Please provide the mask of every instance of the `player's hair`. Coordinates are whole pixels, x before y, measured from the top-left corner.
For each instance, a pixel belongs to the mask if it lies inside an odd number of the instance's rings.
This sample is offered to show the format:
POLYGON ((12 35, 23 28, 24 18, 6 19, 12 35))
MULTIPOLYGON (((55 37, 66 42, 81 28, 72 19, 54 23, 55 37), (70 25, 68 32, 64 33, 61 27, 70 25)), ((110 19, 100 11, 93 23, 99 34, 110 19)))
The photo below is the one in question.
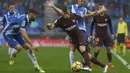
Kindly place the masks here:
POLYGON ((98 5, 101 6, 105 4, 101 3, 98 5))
POLYGON ((11 3, 10 3, 8 7, 12 6, 13 5, 15 4, 11 3))
POLYGON ((34 13, 38 15, 39 14, 36 9, 29 9, 29 13, 34 13))

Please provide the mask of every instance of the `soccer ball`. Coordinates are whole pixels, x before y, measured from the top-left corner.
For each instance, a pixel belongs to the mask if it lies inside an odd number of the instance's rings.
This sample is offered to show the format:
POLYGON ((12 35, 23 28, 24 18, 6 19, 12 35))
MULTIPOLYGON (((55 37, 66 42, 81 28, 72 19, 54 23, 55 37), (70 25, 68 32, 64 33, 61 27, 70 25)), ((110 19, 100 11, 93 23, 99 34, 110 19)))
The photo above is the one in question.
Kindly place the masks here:
POLYGON ((77 61, 75 61, 72 65, 72 70, 76 72, 80 71, 81 68, 83 68, 83 66, 81 62, 77 61))

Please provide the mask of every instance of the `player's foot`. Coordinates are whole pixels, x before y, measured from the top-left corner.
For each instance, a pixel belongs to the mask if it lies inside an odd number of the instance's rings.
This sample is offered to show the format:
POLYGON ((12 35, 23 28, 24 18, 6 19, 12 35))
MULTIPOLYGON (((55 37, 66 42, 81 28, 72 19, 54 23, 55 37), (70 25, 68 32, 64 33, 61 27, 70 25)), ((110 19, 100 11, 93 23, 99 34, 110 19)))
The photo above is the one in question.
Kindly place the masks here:
POLYGON ((82 70, 91 72, 93 70, 89 67, 87 66, 83 68, 80 69, 82 70))
POLYGON ((109 67, 112 68, 114 68, 114 65, 111 63, 109 63, 109 67))
POLYGON ((16 62, 14 61, 13 60, 13 56, 9 56, 9 65, 12 65, 16 62))
POLYGON ((107 64, 104 68, 104 69, 103 73, 107 73, 108 68, 107 64))
POLYGON ((13 65, 15 62, 16 61, 10 60, 9 63, 9 65, 13 65))
POLYGON ((36 69, 34 70, 40 73, 45 73, 44 69, 43 71, 41 67, 33 67, 36 69))

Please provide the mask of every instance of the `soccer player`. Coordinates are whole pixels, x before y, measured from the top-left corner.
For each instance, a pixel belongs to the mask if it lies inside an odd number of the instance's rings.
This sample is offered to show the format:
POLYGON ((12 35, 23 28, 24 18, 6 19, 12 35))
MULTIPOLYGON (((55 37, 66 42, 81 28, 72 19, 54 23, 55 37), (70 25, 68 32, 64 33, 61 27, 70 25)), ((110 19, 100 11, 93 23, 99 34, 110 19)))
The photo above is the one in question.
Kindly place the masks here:
POLYGON ((12 18, 10 18, 11 22, 12 23, 7 24, 4 28, 2 32, 3 32, 3 36, 6 41, 10 47, 14 48, 18 51, 11 54, 11 55, 15 54, 21 50, 21 46, 25 49, 29 57, 34 65, 35 70, 42 73, 45 73, 45 71, 40 68, 37 61, 36 57, 33 51, 32 52, 33 44, 32 46, 30 42, 29 44, 30 38, 29 40, 28 36, 24 36, 26 35, 25 30, 26 25, 30 23, 28 22, 35 21, 38 15, 38 12, 34 9, 30 9, 28 14, 26 15, 22 15, 18 17, 17 16, 12 18))
MULTIPOLYGON (((87 0, 76 0, 79 2, 76 4, 68 6, 69 9, 71 13, 76 13, 78 15, 84 15, 88 14, 93 15, 96 13, 94 12, 92 12, 88 10, 84 7, 84 5, 86 1, 87 0)), ((75 56, 74 53, 76 49, 74 48, 76 48, 72 42, 71 37, 70 40, 70 45, 69 46, 70 50, 69 55, 71 67, 72 67, 72 63, 73 64, 75 60, 75 56)), ((83 18, 84 19, 80 19, 76 21, 81 32, 86 33, 87 32, 86 28, 85 19, 83 18)), ((55 6, 52 2, 53 1, 47 0, 47 6, 52 7, 55 11, 61 15, 65 14, 63 13, 65 12, 61 12, 63 11, 61 10, 55 6)), ((97 12, 99 13, 105 10, 105 8, 99 11, 97 12)))
POLYGON ((121 52, 120 49, 122 46, 123 50, 122 52, 124 57, 126 54, 126 49, 125 40, 127 39, 128 35, 128 29, 127 24, 123 19, 123 17, 120 17, 120 20, 118 24, 117 33, 117 42, 118 40, 117 53, 121 54, 119 53, 121 52))
MULTIPOLYGON (((91 40, 92 38, 93 28, 95 24, 95 31, 96 45, 96 52, 94 52, 94 57, 95 55, 96 59, 100 51, 100 49, 103 43, 105 46, 107 51, 107 55, 109 64, 110 67, 114 67, 114 65, 112 63, 112 56, 110 51, 110 47, 111 39, 114 38, 113 34, 112 25, 110 17, 107 13, 103 12, 99 14, 97 14, 97 15, 93 17, 93 20, 91 24, 90 37, 91 40), (109 35, 108 29, 108 25, 111 33, 111 35, 109 35)), ((104 5, 103 4, 99 4, 99 9, 101 9, 104 5)))
MULTIPOLYGON (((10 19, 16 16, 19 16, 19 14, 15 12, 15 8, 13 4, 12 4, 10 5, 9 6, 9 12, 6 13, 3 18, 1 22, 0 21, 0 25, 4 25, 2 26, 0 26, 1 31, 3 29, 4 29, 5 26, 10 23, 11 23, 11 20, 10 19), (4 26, 4 27, 3 27, 3 26, 4 26)), ((12 65, 13 63, 13 61, 10 61, 11 57, 11 53, 15 52, 16 50, 13 48, 9 47, 8 51, 9 59, 9 64, 12 65)), ((15 56, 15 55, 14 54, 14 56, 15 56)))
POLYGON ((63 29, 70 37, 72 40, 72 42, 83 57, 87 66, 89 66, 89 60, 94 63, 97 64, 103 68, 104 68, 104 73, 106 73, 108 68, 108 66, 101 63, 95 58, 91 56, 90 52, 89 54, 89 49, 87 44, 86 39, 84 32, 80 31, 80 30, 77 25, 76 20, 77 20, 88 17, 89 15, 80 16, 75 14, 70 14, 70 12, 68 8, 67 7, 66 5, 62 11, 64 12, 64 15, 62 16, 57 20, 56 21, 53 25, 53 23, 48 23, 47 26, 48 29, 53 29, 51 28, 59 27, 63 29))

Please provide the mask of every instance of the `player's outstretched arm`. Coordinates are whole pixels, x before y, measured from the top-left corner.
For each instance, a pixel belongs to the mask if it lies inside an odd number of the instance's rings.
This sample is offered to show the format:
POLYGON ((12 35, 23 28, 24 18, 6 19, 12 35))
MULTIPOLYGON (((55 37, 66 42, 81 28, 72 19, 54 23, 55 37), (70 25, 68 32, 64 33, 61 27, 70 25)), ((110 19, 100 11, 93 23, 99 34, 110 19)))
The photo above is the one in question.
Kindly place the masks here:
POLYGON ((64 13, 62 10, 55 6, 51 0, 47 0, 46 3, 47 6, 53 8, 58 14, 63 15, 64 13))
POLYGON ((53 23, 49 23, 47 24, 46 25, 49 30, 50 30, 56 27, 55 26, 53 23))
POLYGON ((97 14, 100 14, 102 12, 107 11, 107 10, 104 5, 100 10, 97 11, 97 14))

